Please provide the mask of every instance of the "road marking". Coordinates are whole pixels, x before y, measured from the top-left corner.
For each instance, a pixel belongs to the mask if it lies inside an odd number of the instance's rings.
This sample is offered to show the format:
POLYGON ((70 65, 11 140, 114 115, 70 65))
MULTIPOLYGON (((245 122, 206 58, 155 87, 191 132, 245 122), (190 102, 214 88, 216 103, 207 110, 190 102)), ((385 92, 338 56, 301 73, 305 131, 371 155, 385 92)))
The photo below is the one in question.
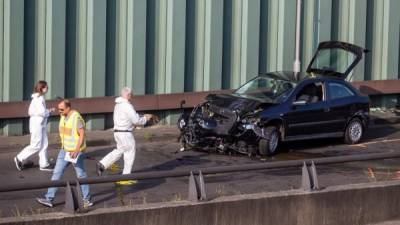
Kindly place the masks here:
POLYGON ((376 181, 398 180, 400 180, 400 170, 395 168, 393 172, 391 169, 387 169, 383 170, 384 169, 379 169, 368 167, 366 172, 365 170, 364 172, 367 176, 367 177, 376 181), (379 179, 378 177, 379 175, 379 179))
POLYGON ((396 142, 400 141, 400 139, 389 139, 391 140, 383 139, 385 140, 377 141, 366 142, 359 144, 352 145, 350 146, 361 147, 365 148, 368 146, 366 145, 374 144, 383 143, 396 142))
POLYGON ((366 148, 368 147, 364 144, 357 144, 352 146, 359 147, 366 148))

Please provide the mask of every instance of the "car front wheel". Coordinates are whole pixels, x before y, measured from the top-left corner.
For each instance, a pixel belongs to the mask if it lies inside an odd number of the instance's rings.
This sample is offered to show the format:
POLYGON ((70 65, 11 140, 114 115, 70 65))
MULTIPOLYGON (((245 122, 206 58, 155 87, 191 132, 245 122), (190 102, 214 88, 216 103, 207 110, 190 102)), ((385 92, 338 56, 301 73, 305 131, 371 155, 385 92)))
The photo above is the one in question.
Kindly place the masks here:
POLYGON ((344 137, 345 141, 345 143, 350 144, 355 144, 359 142, 363 134, 363 128, 361 120, 357 118, 353 118, 348 124, 346 128, 344 137))
POLYGON ((259 141, 259 147, 258 145, 259 154, 263 156, 271 156, 277 153, 278 143, 279 145, 279 133, 278 129, 274 126, 270 126, 265 128, 264 129, 265 138, 261 138, 259 141))

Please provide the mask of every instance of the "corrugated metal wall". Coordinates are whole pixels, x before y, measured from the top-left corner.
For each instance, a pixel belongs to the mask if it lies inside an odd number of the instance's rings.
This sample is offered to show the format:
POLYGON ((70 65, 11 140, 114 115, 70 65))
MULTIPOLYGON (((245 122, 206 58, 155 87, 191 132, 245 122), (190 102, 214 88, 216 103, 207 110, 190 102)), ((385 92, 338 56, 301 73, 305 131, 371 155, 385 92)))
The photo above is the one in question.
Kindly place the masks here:
MULTIPOLYGON (((293 65, 296 9, 296 0, 0 0, 0 101, 28 100, 34 84, 39 78, 49 81, 50 90, 46 98, 65 97, 86 97, 116 95, 122 86, 132 86, 136 94, 167 93, 231 88, 235 88, 260 72, 279 70, 291 70, 293 65)), ((358 44, 372 50, 353 75, 353 80, 395 79, 399 77, 399 58, 400 0, 303 0, 302 45, 302 69, 306 67, 319 41, 339 40, 358 44)), ((6 134, 21 133, 24 125, 20 120, 2 122, 0 129, 6 134)), ((89 127, 103 129, 106 123, 103 116, 90 117, 89 127)))

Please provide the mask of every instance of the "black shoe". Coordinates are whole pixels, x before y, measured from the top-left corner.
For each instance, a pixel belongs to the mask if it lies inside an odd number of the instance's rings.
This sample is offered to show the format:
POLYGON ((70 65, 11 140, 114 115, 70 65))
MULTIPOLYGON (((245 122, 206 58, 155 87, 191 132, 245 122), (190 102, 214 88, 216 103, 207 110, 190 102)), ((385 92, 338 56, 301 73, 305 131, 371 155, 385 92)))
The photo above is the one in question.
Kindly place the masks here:
POLYGON ((23 169, 23 163, 16 157, 14 157, 14 160, 16 168, 20 171, 24 170, 23 169))
POLYGON ((45 206, 52 208, 53 206, 53 205, 52 201, 45 198, 36 198, 37 202, 45 206))
POLYGON ((105 171, 105 167, 99 162, 97 162, 96 167, 98 176, 102 176, 103 172, 105 171))

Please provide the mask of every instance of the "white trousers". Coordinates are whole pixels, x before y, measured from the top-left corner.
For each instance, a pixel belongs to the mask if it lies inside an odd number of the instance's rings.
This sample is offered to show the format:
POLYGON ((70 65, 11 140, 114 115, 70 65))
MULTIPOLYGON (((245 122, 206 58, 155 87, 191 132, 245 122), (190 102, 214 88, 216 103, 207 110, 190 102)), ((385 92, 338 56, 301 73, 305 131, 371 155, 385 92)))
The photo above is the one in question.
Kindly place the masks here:
POLYGON ((49 166, 47 150, 48 146, 48 140, 46 128, 45 126, 37 126, 35 127, 30 127, 32 128, 30 131, 31 135, 30 140, 30 145, 26 146, 17 156, 18 160, 22 162, 26 160, 31 156, 36 153, 39 152, 39 166, 42 168, 49 166))
POLYGON ((117 148, 112 151, 103 158, 100 162, 106 169, 108 168, 114 163, 121 158, 123 154, 124 164, 123 174, 130 174, 132 169, 135 158, 135 141, 133 136, 132 133, 128 132, 114 132, 114 137, 117 144, 117 148))

